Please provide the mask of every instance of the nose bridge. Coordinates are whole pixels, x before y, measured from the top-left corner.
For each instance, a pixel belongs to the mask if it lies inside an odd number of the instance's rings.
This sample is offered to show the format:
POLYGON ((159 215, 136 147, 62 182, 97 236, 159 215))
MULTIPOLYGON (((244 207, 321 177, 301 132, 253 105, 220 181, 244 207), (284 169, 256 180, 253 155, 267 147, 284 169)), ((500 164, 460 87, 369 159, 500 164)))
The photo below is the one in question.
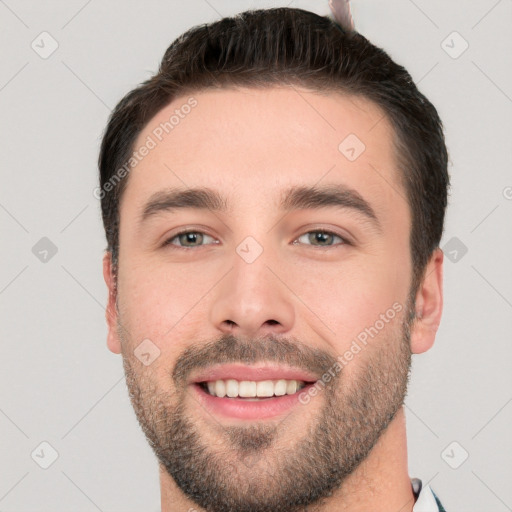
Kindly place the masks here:
POLYGON ((281 265, 268 241, 265 242, 266 247, 252 236, 247 236, 236 247, 229 261, 231 270, 222 280, 216 288, 211 307, 211 320, 216 327, 223 332, 229 332, 235 335, 254 335, 269 333, 283 333, 291 329, 294 321, 294 305, 286 289, 274 273, 279 274, 281 265))

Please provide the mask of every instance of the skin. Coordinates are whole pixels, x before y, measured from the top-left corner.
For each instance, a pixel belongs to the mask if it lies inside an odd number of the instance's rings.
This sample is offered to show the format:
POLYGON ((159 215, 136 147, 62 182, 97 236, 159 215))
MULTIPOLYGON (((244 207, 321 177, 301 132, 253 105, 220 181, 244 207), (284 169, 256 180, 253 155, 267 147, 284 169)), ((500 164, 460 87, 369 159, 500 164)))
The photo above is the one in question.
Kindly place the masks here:
MULTIPOLYGON (((313 468, 326 472, 337 464, 348 473, 333 483, 331 491, 303 511, 412 511, 414 501, 407 466, 406 432, 403 405, 410 355, 425 352, 433 345, 442 310, 442 250, 434 250, 411 308, 417 319, 407 323, 407 303, 412 276, 409 242, 411 215, 398 177, 392 143, 392 127, 377 106, 365 99, 288 87, 266 88, 194 92, 197 105, 132 171, 120 206, 120 250, 117 280, 112 269, 110 252, 103 257, 103 274, 110 293, 107 312, 109 350, 122 356, 132 403, 149 441, 158 443, 156 454, 172 456, 171 439, 186 443, 184 425, 196 427, 196 441, 206 448, 216 465, 201 464, 196 468, 211 484, 214 478, 228 486, 229 496, 247 504, 251 497, 274 497, 293 480, 284 474, 287 461, 294 460, 295 480, 313 473, 300 454, 309 439, 313 468), (294 347, 303 346, 326 356, 326 363, 345 353, 355 337, 396 303, 404 308, 343 368, 341 374, 306 404, 296 407, 284 417, 247 421, 212 416, 199 404, 190 390, 171 377, 185 359, 197 371, 199 359, 184 354, 218 345, 216 356, 228 354, 223 339, 237 342, 231 356, 236 357, 238 347, 253 347, 255 361, 272 345, 281 356, 280 339, 291 342, 290 363, 296 363, 294 347), (357 211, 328 208, 282 212, 278 206, 282 191, 293 185, 317 185, 343 184, 357 191, 373 208, 383 229, 378 233, 357 211), (206 186, 224 195, 231 208, 229 213, 187 209, 153 215, 141 228, 137 223, 142 209, 151 194, 164 188, 206 186), (366 150, 352 163, 337 148, 350 132, 365 142, 366 150), (323 420, 329 440, 346 441, 339 451, 322 452, 311 434, 323 420), (264 250, 250 265, 235 250, 248 235, 254 238, 264 250), (145 338, 159 348, 161 354, 148 366, 142 365, 133 352, 145 338), (210 235, 180 251, 180 240, 174 237, 174 245, 161 245, 180 230, 186 229, 210 235), (350 246, 333 237, 322 246, 306 235, 320 228, 348 238, 350 246), (349 420, 363 403, 371 404, 367 415, 376 424, 363 431, 364 414, 350 431, 349 420), (349 465, 350 454, 356 454, 363 459, 349 465), (360 388, 374 375, 369 391, 360 388), (246 455, 253 458, 250 466, 241 462, 246 455), (359 405, 351 412, 350 399, 359 405)), ((161 511, 207 510, 185 494, 160 458, 161 511)), ((139 147, 159 124, 167 120, 190 96, 177 98, 154 117, 140 135, 134 147, 139 147)), ((305 367, 316 362, 308 350, 305 367)), ((265 510, 254 505, 245 510, 265 510)))

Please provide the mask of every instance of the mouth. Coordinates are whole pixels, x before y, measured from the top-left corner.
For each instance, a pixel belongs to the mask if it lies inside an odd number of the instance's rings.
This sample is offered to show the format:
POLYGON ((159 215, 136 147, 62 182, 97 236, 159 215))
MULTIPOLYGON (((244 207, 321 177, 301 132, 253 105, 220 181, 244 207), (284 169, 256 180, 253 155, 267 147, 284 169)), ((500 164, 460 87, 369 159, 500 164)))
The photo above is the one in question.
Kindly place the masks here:
POLYGON ((223 398, 226 397, 243 399, 251 401, 258 401, 280 396, 293 395, 305 387, 308 383, 303 381, 282 379, 276 380, 248 381, 250 380, 239 381, 234 379, 229 379, 221 380, 199 382, 197 385, 212 396, 223 398))
POLYGON ((224 365, 207 369, 195 377, 190 384, 198 400, 210 414, 226 419, 254 420, 265 419, 281 415, 293 408, 301 404, 299 396, 313 386, 318 379, 313 375, 298 369, 263 366, 224 365))

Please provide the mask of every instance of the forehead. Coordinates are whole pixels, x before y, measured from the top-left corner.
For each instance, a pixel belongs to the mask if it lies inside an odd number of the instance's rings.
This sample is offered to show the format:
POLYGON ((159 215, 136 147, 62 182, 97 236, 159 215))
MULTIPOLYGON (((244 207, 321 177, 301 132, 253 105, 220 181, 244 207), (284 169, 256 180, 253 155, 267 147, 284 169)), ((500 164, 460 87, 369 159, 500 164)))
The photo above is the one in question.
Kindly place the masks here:
POLYGON ((154 193, 167 188, 178 187, 182 188, 203 186, 223 191, 231 208, 261 207, 263 203, 277 206, 282 198, 282 191, 296 185, 312 185, 336 182, 357 190, 376 200, 376 209, 405 196, 399 183, 393 141, 393 130, 387 118, 379 107, 365 98, 331 93, 323 94, 296 86, 260 88, 207 90, 180 96, 153 117, 137 138, 133 150, 138 151, 145 146, 151 148, 132 166, 120 210, 140 211, 147 199, 154 193))

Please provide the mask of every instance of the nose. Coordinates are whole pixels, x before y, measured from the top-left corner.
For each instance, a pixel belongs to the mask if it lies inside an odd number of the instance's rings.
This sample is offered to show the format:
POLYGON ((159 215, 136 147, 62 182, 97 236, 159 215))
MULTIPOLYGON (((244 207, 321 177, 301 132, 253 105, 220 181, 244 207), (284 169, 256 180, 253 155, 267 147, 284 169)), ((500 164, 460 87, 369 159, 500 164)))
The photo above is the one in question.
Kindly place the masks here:
POLYGON ((273 334, 283 334, 291 330, 294 322, 295 314, 292 292, 286 285, 286 277, 275 262, 270 265, 264 253, 255 261, 248 263, 235 253, 232 262, 232 268, 214 289, 211 305, 211 320, 213 324, 220 332, 242 337, 247 336, 252 337, 273 334))

